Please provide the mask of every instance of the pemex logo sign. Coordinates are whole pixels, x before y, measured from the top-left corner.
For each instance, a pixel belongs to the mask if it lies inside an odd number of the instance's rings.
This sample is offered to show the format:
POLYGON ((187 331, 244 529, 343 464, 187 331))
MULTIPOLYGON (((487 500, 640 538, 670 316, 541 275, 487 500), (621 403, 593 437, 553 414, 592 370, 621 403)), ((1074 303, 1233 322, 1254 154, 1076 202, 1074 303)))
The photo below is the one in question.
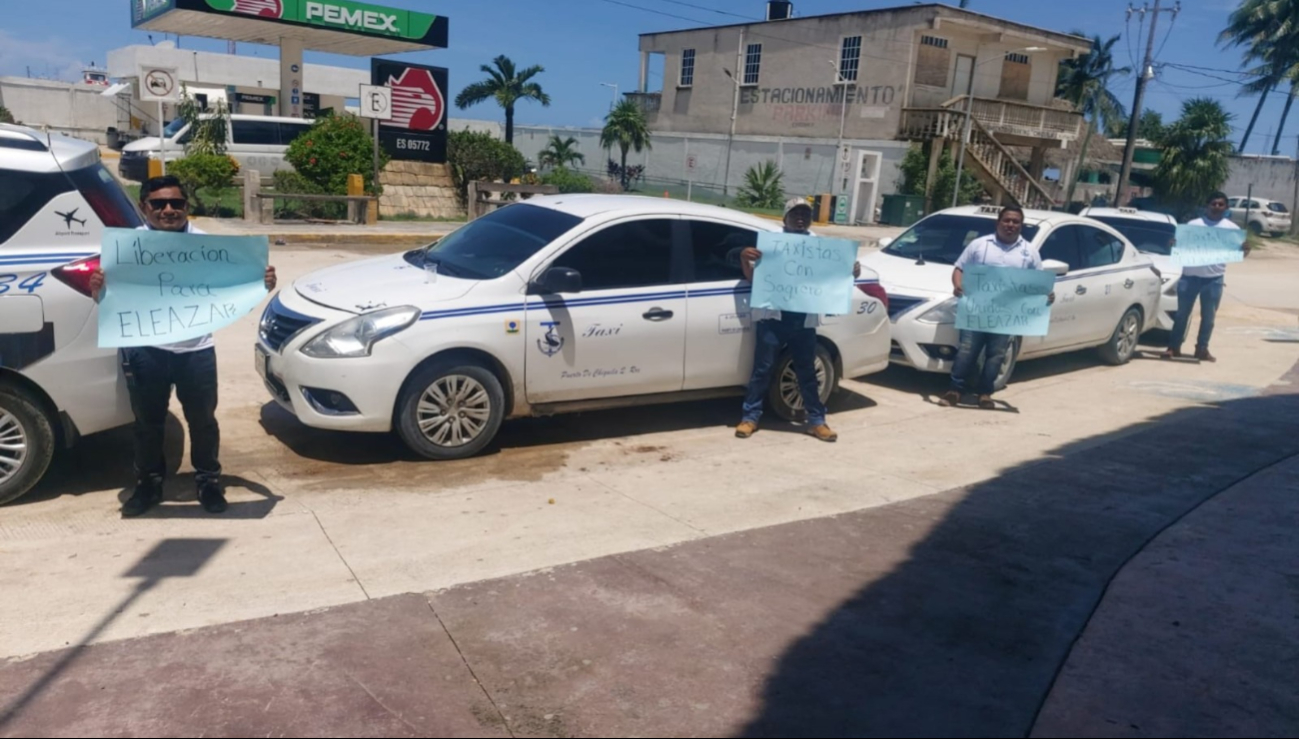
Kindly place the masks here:
POLYGON ((284 0, 208 0, 208 4, 215 9, 224 11, 256 16, 264 18, 279 19, 284 18, 284 0))
POLYGON ((392 102, 393 118, 386 124, 414 131, 433 131, 441 124, 445 113, 445 101, 442 91, 438 88, 431 71, 427 69, 406 67, 399 78, 389 77, 385 85, 392 89, 392 102))
POLYGON ((380 143, 393 159, 437 163, 445 162, 447 136, 445 91, 448 84, 447 69, 379 59, 372 59, 372 84, 390 88, 392 92, 392 119, 380 122, 380 143))

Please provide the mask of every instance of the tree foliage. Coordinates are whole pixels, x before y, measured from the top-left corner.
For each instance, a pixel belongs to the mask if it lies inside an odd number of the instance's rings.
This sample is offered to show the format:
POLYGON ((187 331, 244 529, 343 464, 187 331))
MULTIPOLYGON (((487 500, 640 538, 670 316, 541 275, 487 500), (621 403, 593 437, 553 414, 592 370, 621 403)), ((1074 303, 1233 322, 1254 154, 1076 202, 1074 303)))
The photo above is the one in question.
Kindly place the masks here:
POLYGON ((221 155, 225 153, 229 136, 229 109, 224 101, 217 101, 205 110, 196 99, 183 89, 181 102, 177 105, 177 114, 189 127, 188 140, 185 145, 186 155, 221 155))
POLYGON ((768 209, 779 209, 784 201, 783 175, 775 161, 769 160, 746 170, 745 181, 737 193, 737 202, 740 206, 768 209))
MULTIPOLYGON (((348 176, 359 173, 364 179, 366 192, 377 195, 381 191, 373 177, 373 140, 367 127, 361 119, 350 116, 328 116, 316 120, 309 130, 301 134, 289 145, 286 158, 299 174, 324 194, 346 195, 348 176)), ((387 153, 380 151, 380 169, 388 162, 387 153)))
MULTIPOLYGON (((929 156, 923 147, 913 146, 904 157, 899 167, 900 175, 897 185, 900 194, 920 196, 925 195, 929 163, 929 156)), ((936 209, 948 207, 951 202, 956 180, 956 169, 953 157, 949 151, 944 151, 941 157, 933 193, 933 204, 936 209)), ((966 171, 962 178, 961 193, 957 203, 963 205, 977 202, 984 193, 982 185, 966 171)))
POLYGON ((1219 35, 1219 42, 1225 46, 1243 48, 1243 60, 1247 73, 1254 79, 1241 88, 1241 95, 1259 95, 1260 99, 1243 136, 1240 148, 1244 150, 1253 131, 1269 93, 1282 84, 1289 83, 1290 92, 1273 143, 1273 153, 1277 153, 1284 128, 1299 85, 1299 0, 1243 0, 1237 9, 1230 14, 1226 28, 1219 35))
POLYGON ((549 107, 552 98, 532 79, 545 71, 543 66, 535 65, 522 70, 517 70, 515 63, 503 54, 493 59, 493 66, 483 65, 479 68, 488 75, 487 79, 470 84, 456 96, 455 103, 458 108, 463 109, 488 100, 495 100, 505 113, 505 142, 513 144, 515 108, 517 102, 530 100, 538 102, 544 107, 549 107))
POLYGON ((546 148, 542 150, 538 156, 538 162, 542 168, 564 168, 585 163, 585 157, 578 149, 578 141, 572 137, 562 139, 557 135, 551 135, 546 148))
POLYGON ((589 193, 595 191, 595 186, 591 178, 584 174, 563 167, 559 167, 543 175, 541 179, 541 184, 558 186, 560 193, 589 193))
POLYGON ((641 107, 631 100, 622 100, 606 117, 606 123, 601 133, 601 145, 606 148, 618 147, 621 154, 618 175, 625 190, 630 186, 626 160, 630 149, 634 149, 637 153, 653 147, 646 117, 641 107))
MULTIPOLYGON (((1074 104, 1086 119, 1095 123, 1100 130, 1111 130, 1126 123, 1127 115, 1125 106, 1110 88, 1115 79, 1129 75, 1132 71, 1130 67, 1117 68, 1114 64, 1113 48, 1120 38, 1118 34, 1104 41, 1099 35, 1090 36, 1092 44, 1089 52, 1076 58, 1063 60, 1060 64, 1057 81, 1057 96, 1074 104)), ((1074 35, 1088 37, 1080 31, 1075 31, 1074 35)))
POLYGON ((522 154, 510 144, 495 138, 491 134, 457 130, 448 136, 448 162, 461 204, 467 203, 469 183, 475 181, 500 181, 507 182, 522 175, 526 168, 526 162, 522 154))
POLYGON ((1209 98, 1195 98, 1184 103, 1180 118, 1166 130, 1161 158, 1154 172, 1155 186, 1158 195, 1163 202, 1183 208, 1192 208, 1204 202, 1208 195, 1224 186, 1229 174, 1229 158, 1233 151, 1230 141, 1232 115, 1216 100, 1209 98))

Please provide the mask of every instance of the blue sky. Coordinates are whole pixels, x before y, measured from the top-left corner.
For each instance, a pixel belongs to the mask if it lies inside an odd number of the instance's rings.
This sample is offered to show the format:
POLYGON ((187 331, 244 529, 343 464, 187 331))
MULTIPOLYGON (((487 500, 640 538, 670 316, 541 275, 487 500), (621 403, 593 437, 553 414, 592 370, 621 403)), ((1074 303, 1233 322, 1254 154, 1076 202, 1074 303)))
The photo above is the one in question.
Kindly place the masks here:
MULTIPOLYGON (((407 55, 410 60, 449 67, 452 93, 483 76, 478 67, 504 52, 521 65, 542 64, 547 71, 538 79, 554 100, 550 109, 526 103, 518 111, 519 123, 578 126, 596 125, 607 109, 613 91, 601 83, 617 84, 624 91, 634 88, 639 71, 638 33, 740 22, 743 16, 760 19, 766 4, 760 0, 495 0, 491 1, 378 0, 382 4, 449 16, 452 39, 448 50, 407 55)), ((145 34, 130 29, 128 0, 41 0, 38 12, 13 13, 14 0, 5 0, 6 12, 0 25, 0 75, 24 75, 29 65, 34 75, 76 79, 81 64, 91 61, 103 62, 109 49, 149 42, 145 34)), ((1237 98, 1235 76, 1212 71, 1238 69, 1240 52, 1218 48, 1215 38, 1239 0, 1185 0, 1183 11, 1171 28, 1167 14, 1160 21, 1158 62, 1210 68, 1196 72, 1164 66, 1149 88, 1146 105, 1174 119, 1183 100, 1200 95, 1218 97, 1235 115, 1238 132, 1246 125, 1257 98, 1237 98)), ((1125 23, 1127 0, 972 0, 970 9, 1055 30, 1126 36, 1116 47, 1120 65, 1130 65, 1138 54, 1138 22, 1125 23)), ((905 0, 796 0, 797 15, 810 15, 904 5, 905 0)), ((1256 153, 1271 148, 1270 132, 1279 124, 1283 95, 1274 95, 1262 116, 1247 150, 1256 153)), ((345 66, 369 66, 365 59, 308 53, 309 61, 345 66)), ((225 42, 187 37, 180 42, 184 48, 225 52, 225 42)), ((501 114, 489 102, 454 115, 495 120, 501 114)), ((1282 151, 1294 154, 1299 125, 1297 110, 1282 151)), ((276 48, 240 45, 240 53, 275 58, 276 48)), ((1134 76, 1117 83, 1115 90, 1130 106, 1134 76)))

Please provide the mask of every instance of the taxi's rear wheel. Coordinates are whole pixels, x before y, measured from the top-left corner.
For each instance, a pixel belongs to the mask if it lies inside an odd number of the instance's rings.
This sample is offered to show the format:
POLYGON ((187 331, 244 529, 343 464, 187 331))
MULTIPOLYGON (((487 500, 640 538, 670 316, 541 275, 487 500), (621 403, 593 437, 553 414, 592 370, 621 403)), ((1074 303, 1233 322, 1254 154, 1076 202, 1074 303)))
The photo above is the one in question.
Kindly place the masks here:
POLYGON ((42 410, 37 400, 18 388, 0 387, 0 504, 11 502, 30 490, 41 478, 48 468, 54 452, 55 440, 54 430, 47 415, 42 410))
MULTIPOLYGON (((998 374, 994 383, 994 391, 998 392, 1003 391, 1007 387, 1017 365, 1018 356, 1021 346, 1021 337, 1013 337, 1008 347, 998 374)), ((984 359, 980 358, 976 372, 981 372, 984 359)))
POLYGON ((1139 343, 1142 325, 1142 314, 1139 308, 1133 307, 1126 311, 1108 341, 1098 349, 1101 359, 1108 364, 1117 366, 1128 363, 1134 355, 1139 343))
MULTIPOLYGON (((791 353, 787 350, 782 353, 777 361, 768 395, 768 405, 777 416, 786 421, 799 421, 806 420, 806 413, 792 359, 791 353)), ((819 393, 822 403, 826 403, 837 387, 839 380, 833 358, 828 350, 818 343, 815 364, 819 387, 819 393)))
POLYGON ((450 460, 466 458, 479 453, 496 435, 503 420, 505 401, 503 388, 495 375, 483 366, 452 361, 430 365, 418 371, 407 383, 399 399, 397 429, 404 442, 416 453, 433 460, 450 460))

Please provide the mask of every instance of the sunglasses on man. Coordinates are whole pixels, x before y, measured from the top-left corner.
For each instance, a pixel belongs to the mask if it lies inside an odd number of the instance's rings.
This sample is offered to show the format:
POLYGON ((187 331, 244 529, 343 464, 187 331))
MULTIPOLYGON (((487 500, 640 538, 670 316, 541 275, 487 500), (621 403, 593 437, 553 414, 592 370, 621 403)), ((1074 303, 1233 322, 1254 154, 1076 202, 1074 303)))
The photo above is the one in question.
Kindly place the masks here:
POLYGON ((150 199, 146 201, 152 210, 158 211, 162 211, 169 206, 174 210, 179 211, 188 209, 188 202, 184 199, 150 199))

